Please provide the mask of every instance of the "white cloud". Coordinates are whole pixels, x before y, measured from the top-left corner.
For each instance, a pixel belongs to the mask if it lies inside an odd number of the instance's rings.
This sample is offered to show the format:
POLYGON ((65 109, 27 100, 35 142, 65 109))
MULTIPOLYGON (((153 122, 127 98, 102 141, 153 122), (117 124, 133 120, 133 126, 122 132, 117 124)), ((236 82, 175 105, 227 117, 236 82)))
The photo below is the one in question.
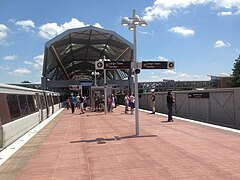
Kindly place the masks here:
POLYGON ((31 20, 26 20, 20 21, 10 20, 13 22, 18 26, 20 26, 20 29, 22 29, 28 32, 33 31, 31 30, 35 28, 35 23, 31 20))
POLYGON ((8 31, 10 31, 10 29, 6 26, 4 24, 0 24, 0 44, 4 43, 4 40, 7 36, 8 31))
POLYGON ((176 72, 173 74, 166 74, 168 75, 163 78, 164 79, 169 79, 177 81, 201 81, 210 80, 210 78, 208 76, 204 75, 198 75, 190 74, 183 72, 176 72))
MULTIPOLYGON (((65 22, 64 24, 58 25, 57 23, 53 22, 54 23, 49 23, 43 24, 43 25, 39 27, 39 35, 44 38, 46 39, 50 39, 69 29, 76 28, 86 27, 87 25, 84 24, 84 22, 82 22, 75 18, 72 18, 70 22, 65 22)), ((95 23, 93 26, 100 28, 104 28, 98 23, 95 23)))
POLYGON ((223 77, 230 76, 230 74, 228 73, 223 72, 219 74, 221 75, 219 76, 223 77))
POLYGON ((228 12, 220 12, 219 11, 218 16, 228 16, 232 15, 232 12, 230 11, 226 11, 228 12))
POLYGON ((15 70, 8 73, 12 76, 23 76, 28 74, 32 72, 30 71, 26 68, 17 68, 19 69, 15 69, 15 70))
POLYGON ((16 60, 17 58, 17 56, 15 55, 9 55, 11 56, 6 56, 2 58, 5 60, 16 60))
POLYGON ((24 64, 31 65, 32 65, 35 64, 30 61, 24 61, 24 64))
POLYGON ((82 22, 81 22, 75 18, 72 18, 70 22, 67 22, 61 25, 58 25, 58 24, 54 22, 55 23, 49 23, 45 24, 38 28, 40 29, 39 34, 42 37, 46 39, 50 39, 67 30, 68 29, 76 28, 85 27, 85 24, 82 22))
POLYGON ((160 76, 156 75, 152 75, 147 78, 151 79, 153 81, 159 80, 160 78, 160 76))
POLYGON ((57 23, 49 23, 45 24, 38 28, 40 29, 39 34, 40 36, 46 39, 50 39, 54 37, 62 32, 63 32, 62 28, 57 25, 57 23))
POLYGON ((146 7, 144 12, 144 16, 143 18, 149 21, 152 21, 156 19, 166 19, 171 15, 181 10, 184 10, 183 12, 185 12, 186 7, 187 8, 192 5, 202 5, 209 4, 213 5, 218 8, 235 9, 233 8, 237 9, 237 12, 235 13, 239 13, 240 7, 240 0, 155 0, 153 5, 151 6, 146 7))
POLYGON ((137 31, 141 34, 142 34, 146 35, 151 34, 145 31, 137 31))
POLYGON ((35 64, 32 66, 38 69, 42 69, 44 57, 43 53, 42 55, 35 56, 34 58, 35 64))
POLYGON ((43 66, 44 55, 42 54, 43 55, 38 55, 33 58, 33 61, 24 61, 24 64, 26 64, 30 66, 31 67, 35 68, 36 69, 40 69, 41 70, 43 66))
POLYGON ((221 40, 219 40, 215 42, 214 45, 215 48, 228 47, 231 45, 229 42, 226 42, 226 43, 221 40))
POLYGON ((178 73, 173 70, 165 70, 167 71, 163 72, 163 74, 170 75, 176 75, 178 73))
POLYGON ((95 23, 93 26, 95 27, 102 28, 103 28, 99 23, 95 23))
POLYGON ((160 56, 158 56, 158 59, 161 61, 172 61, 164 57, 160 56))
POLYGON ((237 8, 239 11, 240 7, 240 0, 212 0, 216 5, 216 6, 221 8, 222 7, 227 8, 225 9, 237 8))
POLYGON ((142 79, 140 75, 139 81, 142 82, 156 82, 166 80, 183 81, 209 81, 210 79, 211 78, 205 75, 194 75, 183 72, 178 72, 171 70, 166 70, 165 72, 161 72, 156 75, 154 74, 149 75, 142 79))
POLYGON ((177 75, 179 76, 178 77, 181 79, 189 79, 191 76, 186 73, 181 73, 177 75))
POLYGON ((155 59, 145 59, 140 61, 173 61, 171 60, 161 56, 159 56, 155 59))
POLYGON ((68 29, 76 28, 83 27, 85 26, 83 22, 81 22, 77 19, 76 18, 72 18, 70 22, 66 22, 62 25, 59 26, 62 28, 63 32, 64 31, 68 29))
POLYGON ((189 36, 193 36, 195 34, 194 30, 183 27, 177 26, 175 27, 174 27, 168 30, 170 32, 179 34, 186 37, 189 36))

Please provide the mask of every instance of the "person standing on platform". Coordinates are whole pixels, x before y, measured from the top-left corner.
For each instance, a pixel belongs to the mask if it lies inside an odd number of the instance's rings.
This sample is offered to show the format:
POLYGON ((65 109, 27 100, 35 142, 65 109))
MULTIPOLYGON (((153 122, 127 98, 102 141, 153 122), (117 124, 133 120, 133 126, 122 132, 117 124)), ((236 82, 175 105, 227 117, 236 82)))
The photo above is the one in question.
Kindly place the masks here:
POLYGON ((67 97, 66 102, 67 110, 69 110, 70 106, 70 101, 69 97, 67 97))
POLYGON ((76 106, 79 110, 80 108, 80 97, 79 93, 76 97, 76 106))
POLYGON ((133 93, 131 93, 130 98, 130 103, 131 113, 132 115, 135 107, 135 98, 133 93))
POLYGON ((99 97, 95 92, 94 96, 95 110, 94 109, 95 112, 100 110, 99 107, 100 103, 99 105, 99 97))
POLYGON ((116 99, 114 94, 111 95, 112 101, 112 108, 115 108, 116 106, 116 99))
POLYGON ((107 99, 107 106, 108 112, 112 112, 112 98, 110 94, 107 99))
POLYGON ((125 108, 125 114, 127 114, 129 104, 130 98, 128 93, 126 93, 124 98, 125 108))
POLYGON ((156 105, 155 101, 156 99, 155 94, 156 93, 152 92, 151 101, 152 113, 150 114, 155 114, 155 103, 156 105))
POLYGON ((81 94, 80 93, 79 100, 80 114, 84 114, 84 100, 81 94))
POLYGON ((167 101, 168 115, 168 122, 173 122, 172 114, 172 110, 174 102, 174 97, 170 91, 169 91, 166 99, 167 101))
POLYGON ((75 110, 75 103, 76 99, 73 94, 71 94, 70 101, 70 102, 72 113, 73 114, 75 110))
POLYGON ((102 95, 99 100, 99 104, 100 112, 104 112, 105 110, 105 105, 104 107, 105 103, 105 99, 104 95, 102 95))

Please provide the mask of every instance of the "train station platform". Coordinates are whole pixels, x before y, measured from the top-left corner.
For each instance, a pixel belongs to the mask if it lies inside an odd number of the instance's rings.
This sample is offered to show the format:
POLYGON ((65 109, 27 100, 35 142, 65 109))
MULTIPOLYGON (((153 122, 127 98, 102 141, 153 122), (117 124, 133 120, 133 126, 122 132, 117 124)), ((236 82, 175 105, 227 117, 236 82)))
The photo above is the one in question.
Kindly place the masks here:
POLYGON ((10 180, 14 179, 21 180, 54 180, 70 180, 74 179, 87 180, 126 180, 147 179, 145 180, 174 179, 240 179, 240 131, 227 128, 218 128, 218 126, 211 126, 201 123, 194 123, 194 121, 174 117, 174 122, 167 122, 166 116, 157 113, 153 115, 146 111, 140 111, 140 135, 135 137, 135 119, 134 115, 124 114, 124 108, 119 106, 106 115, 102 112, 92 112, 88 111, 84 114, 80 115, 78 109, 75 114, 71 114, 70 110, 65 109, 47 124, 17 151, 0 166, 0 180, 10 180))

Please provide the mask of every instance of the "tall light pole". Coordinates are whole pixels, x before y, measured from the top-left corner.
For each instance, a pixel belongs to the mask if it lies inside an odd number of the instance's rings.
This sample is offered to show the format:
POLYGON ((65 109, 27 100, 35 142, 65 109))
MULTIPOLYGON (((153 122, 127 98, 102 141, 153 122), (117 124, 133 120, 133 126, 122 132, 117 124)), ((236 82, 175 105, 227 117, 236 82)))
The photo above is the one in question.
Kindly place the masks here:
MULTIPOLYGON (((104 67, 104 101, 105 111, 105 115, 107 112, 107 79, 106 74, 106 70, 104 67)), ((110 59, 106 59, 104 55, 103 59, 99 59, 99 61, 112 61, 110 59)))
POLYGON ((137 68, 137 57, 136 40, 136 26, 138 25, 143 26, 147 26, 147 22, 143 19, 136 15, 136 11, 134 8, 132 12, 132 17, 124 17, 121 22, 122 25, 124 26, 128 26, 129 28, 129 30, 133 30, 134 40, 134 47, 133 51, 134 51, 133 61, 134 77, 135 81, 134 85, 135 93, 135 121, 136 131, 136 135, 139 135, 139 105, 138 88, 138 76, 136 72, 135 71, 137 68))

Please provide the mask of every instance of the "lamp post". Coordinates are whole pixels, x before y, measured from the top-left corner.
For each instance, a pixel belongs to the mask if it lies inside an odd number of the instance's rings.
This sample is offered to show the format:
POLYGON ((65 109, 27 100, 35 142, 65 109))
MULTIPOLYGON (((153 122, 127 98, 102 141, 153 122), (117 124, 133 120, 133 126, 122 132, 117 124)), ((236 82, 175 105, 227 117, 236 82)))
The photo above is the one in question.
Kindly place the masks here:
MULTIPOLYGON (((106 70, 104 67, 104 101, 105 111, 105 115, 107 112, 107 87, 106 74, 106 70)), ((110 59, 106 59, 105 57, 105 55, 103 59, 99 59, 99 61, 112 61, 110 59)))
POLYGON ((134 40, 134 47, 133 51, 134 51, 133 61, 134 77, 135 81, 134 85, 135 93, 135 121, 136 131, 136 135, 139 135, 139 108, 138 85, 138 76, 135 70, 137 67, 137 57, 136 40, 136 26, 138 25, 143 26, 147 26, 147 22, 143 19, 136 15, 136 11, 134 8, 132 12, 132 17, 124 17, 121 22, 122 25, 124 26, 128 26, 129 28, 129 30, 133 30, 134 40))
POLYGON ((95 70, 95 71, 92 72, 91 75, 94 75, 95 83, 94 81, 94 86, 97 86, 97 77, 96 76, 100 74, 100 73, 95 70))

